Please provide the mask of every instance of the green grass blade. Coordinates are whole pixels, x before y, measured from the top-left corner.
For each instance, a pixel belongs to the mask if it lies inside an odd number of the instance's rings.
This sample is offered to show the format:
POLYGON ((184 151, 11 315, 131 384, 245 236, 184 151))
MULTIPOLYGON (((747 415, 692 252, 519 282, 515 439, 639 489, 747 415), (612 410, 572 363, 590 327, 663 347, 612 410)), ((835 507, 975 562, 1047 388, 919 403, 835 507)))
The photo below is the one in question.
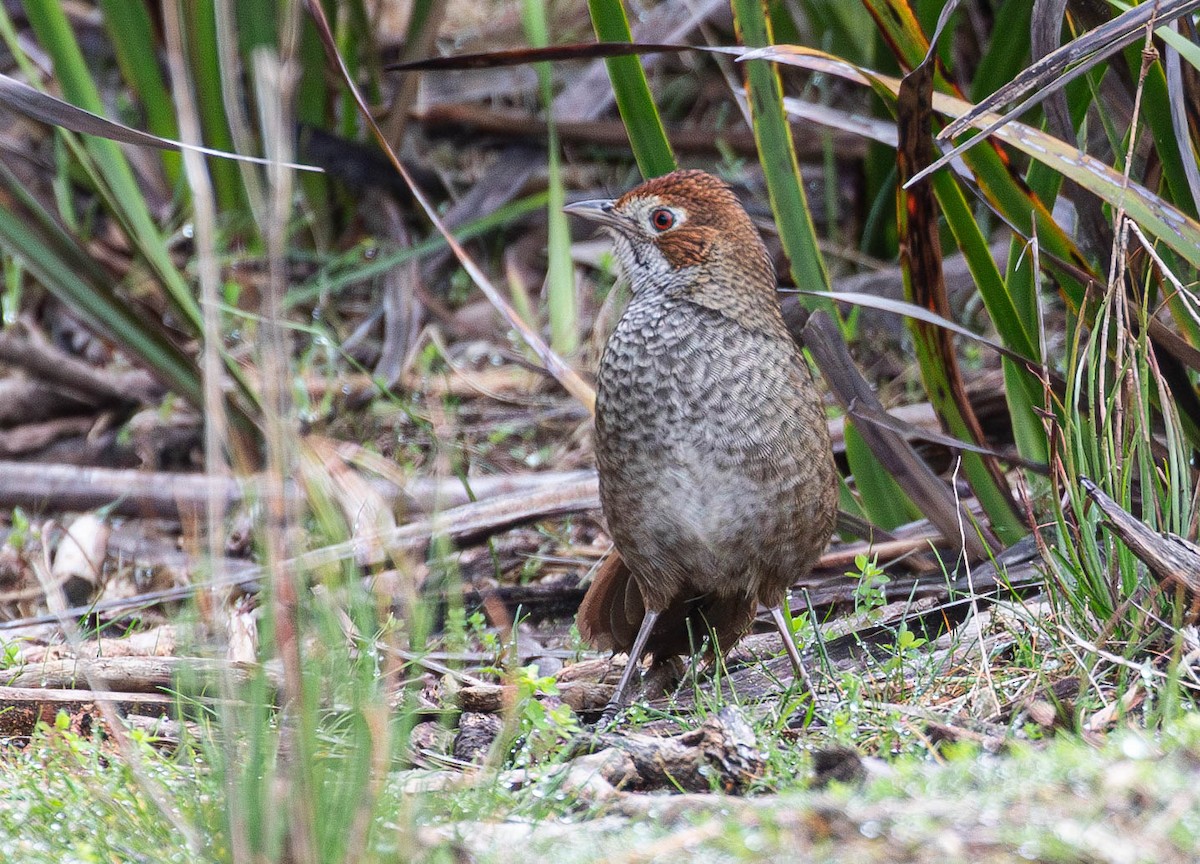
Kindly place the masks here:
MULTIPOLYGON (((197 337, 203 332, 198 305, 185 278, 174 263, 128 163, 116 142, 89 135, 81 142, 72 134, 63 132, 63 136, 136 249, 165 289, 165 298, 180 327, 197 337)), ((100 96, 61 5, 53 0, 32 0, 24 8, 40 43, 53 57, 57 79, 68 101, 103 117, 104 111, 100 96)), ((196 368, 187 360, 183 369, 162 347, 138 340, 137 328, 118 316, 107 322, 101 317, 97 322, 106 324, 116 337, 134 340, 126 345, 163 376, 170 387, 197 406, 203 405, 196 368)), ((253 429, 253 421, 246 407, 256 402, 237 363, 226 361, 245 401, 231 401, 236 423, 245 430, 253 429)), ((9 19, 0 12, 0 28, 7 43, 17 53, 9 19)), ((78 286, 79 279, 67 284, 60 279, 57 284, 78 286)), ((91 286, 103 292, 104 284, 91 286)), ((80 306, 86 307, 85 299, 79 299, 80 306)))
POLYGON ((0 183, 4 184, 7 193, 13 197, 8 206, 19 205, 27 217, 25 221, 31 230, 35 231, 43 243, 53 250, 53 254, 87 280, 104 284, 111 281, 103 269, 75 239, 22 183, 7 165, 0 163, 0 183))
POLYGON ((565 190, 562 178, 561 159, 555 127, 551 124, 548 128, 549 178, 547 217, 548 223, 548 244, 547 297, 552 348, 560 354, 569 356, 577 350, 579 345, 579 325, 575 281, 575 271, 570 252, 571 244, 570 232, 563 206, 565 205, 565 190))
POLYGON ((239 50, 244 57, 248 57, 254 49, 265 46, 275 46, 278 41, 278 4, 271 0, 236 0, 232 6, 237 26, 239 50))
MULTIPOLYGON (((773 211, 781 241, 789 259, 792 278, 799 288, 828 290, 829 280, 818 245, 815 229, 807 200, 783 101, 782 86, 777 69, 770 63, 763 61, 748 61, 744 64, 748 95, 755 137, 773 211)), ((735 23, 746 47, 766 47, 772 40, 769 23, 759 0, 733 0, 735 23)))
POLYGON ((934 188, 944 217, 966 262, 994 325, 1004 345, 1031 359, 1039 357, 1035 335, 1026 326, 1008 291, 983 234, 956 179, 951 174, 939 174, 935 179, 934 188))
MULTIPOLYGON (((305 17, 303 23, 299 51, 300 79, 295 92, 295 114, 298 123, 316 128, 328 128, 330 105, 334 98, 325 84, 325 58, 320 39, 312 22, 305 17)), ((329 248, 334 234, 333 220, 331 216, 333 196, 328 178, 322 174, 303 172, 296 179, 302 189, 308 217, 307 221, 318 249, 329 248)))
MULTIPOLYGON (((842 0, 800 0, 809 27, 817 31, 815 43, 820 45, 823 49, 861 65, 874 65, 878 41, 874 35, 874 25, 869 12, 862 3, 849 3, 842 0), (864 34, 870 34, 870 38, 864 38, 864 34)), ((775 28, 775 35, 782 40, 788 38, 787 34, 775 28)))
POLYGON ((923 60, 928 49, 928 44, 920 24, 909 3, 904 0, 863 0, 863 4, 875 20, 877 31, 890 48, 903 69, 907 71, 913 69, 923 60))
MULTIPOLYGON (((232 152, 236 148, 226 117, 222 85, 223 70, 221 66, 217 37, 216 14, 213 0, 192 0, 181 7, 186 27, 187 44, 185 50, 188 57, 206 145, 232 152)), ((220 208, 227 213, 246 212, 247 204, 239 166, 226 160, 215 160, 208 164, 220 208)))
MULTIPOLYGON (((668 173, 676 168, 677 164, 639 59, 636 55, 606 59, 606 64, 619 112, 626 128, 634 155, 643 177, 649 178, 668 173)), ((588 6, 596 36, 601 42, 632 42, 632 35, 621 0, 588 0, 588 6)))
MULTIPOLYGON (((172 106, 173 102, 158 63, 152 22, 146 4, 141 0, 100 0, 106 29, 112 42, 123 77, 137 97, 145 113, 147 128, 156 135, 174 140, 178 139, 178 128, 172 106)), ((165 151, 161 156, 166 174, 172 185, 176 185, 183 175, 180 155, 165 151)))
MULTIPOLYGON (((579 329, 575 285, 575 271, 570 252, 571 237, 563 207, 565 203, 565 190, 562 178, 559 140, 553 116, 553 95, 551 67, 547 62, 536 65, 542 101, 546 111, 548 162, 548 196, 547 213, 548 231, 547 252, 548 260, 546 281, 548 313, 552 348, 561 355, 570 355, 577 350, 579 343, 579 329)), ((546 47, 550 42, 544 0, 523 0, 523 19, 527 37, 533 47, 546 47)))
POLYGON ((970 95, 975 102, 988 96, 1017 75, 1028 63, 1030 55, 1030 34, 1032 3, 1001 3, 995 10, 995 18, 987 48, 977 67, 971 84, 970 95))
MULTIPOLYGON (((956 178, 947 172, 933 177, 934 190, 943 215, 968 266, 989 315, 1003 345, 1027 357, 1036 358, 1041 356, 1035 333, 1030 331, 1016 306, 1009 286, 1001 275, 978 223, 971 211, 956 178)), ((1013 421, 1018 453, 1029 461, 1044 462, 1048 460, 1047 442, 1042 423, 1036 411, 1042 407, 1040 385, 1033 377, 1010 361, 1004 360, 1006 395, 1013 421)))
MULTIPOLYGON (((933 83, 933 63, 922 63, 902 81, 897 103, 899 141, 897 155, 900 186, 897 209, 901 240, 901 263, 906 300, 946 316, 950 311, 943 274, 939 230, 940 212, 932 179, 905 189, 904 181, 933 159, 932 112, 930 105, 933 83)), ((964 440, 982 444, 982 434, 966 392, 953 342, 946 332, 913 318, 908 321, 925 390, 948 432, 964 440)), ((1001 469, 994 459, 985 459, 979 453, 963 452, 960 464, 977 497, 989 516, 992 530, 1005 546, 1027 533, 1017 516, 1001 469)), ((959 226, 978 267, 982 263, 979 247, 985 245, 981 236, 976 238, 969 221, 959 226)))
POLYGON ((857 488, 862 509, 873 524, 885 529, 890 529, 921 518, 922 514, 891 475, 882 468, 872 452, 847 416, 844 429, 846 457, 857 488))
POLYGON ((193 362, 162 335, 155 333, 153 326, 137 317, 128 304, 105 288, 106 283, 89 280, 77 266, 76 259, 87 254, 82 248, 69 258, 61 255, 34 230, 30 222, 9 208, 0 208, 0 243, 10 255, 20 260, 42 285, 75 311, 82 315, 101 332, 105 333, 142 360, 170 388, 196 405, 202 404, 199 376, 193 362))
MULTIPOLYGON (((114 211, 131 241, 142 253, 167 289, 168 300, 183 324, 196 336, 201 332, 199 308, 188 287, 172 261, 127 161, 114 141, 88 136, 83 143, 111 195, 114 211)), ((105 112, 97 89, 60 3, 55 0, 32 0, 25 4, 25 11, 42 47, 48 51, 53 59, 57 79, 67 100, 78 106, 103 116, 105 112)))

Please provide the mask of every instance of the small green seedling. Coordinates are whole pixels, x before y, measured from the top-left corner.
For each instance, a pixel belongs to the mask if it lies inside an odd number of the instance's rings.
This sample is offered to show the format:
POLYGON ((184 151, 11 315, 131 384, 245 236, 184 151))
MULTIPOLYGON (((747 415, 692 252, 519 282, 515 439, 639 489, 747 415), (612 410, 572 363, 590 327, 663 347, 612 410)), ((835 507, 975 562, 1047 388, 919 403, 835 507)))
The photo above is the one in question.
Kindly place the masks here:
POLYGON ((886 602, 885 590, 890 580, 884 570, 878 566, 876 556, 867 557, 866 554, 861 553, 855 556, 856 571, 847 571, 844 575, 858 581, 854 594, 856 613, 874 617, 878 611, 886 602))

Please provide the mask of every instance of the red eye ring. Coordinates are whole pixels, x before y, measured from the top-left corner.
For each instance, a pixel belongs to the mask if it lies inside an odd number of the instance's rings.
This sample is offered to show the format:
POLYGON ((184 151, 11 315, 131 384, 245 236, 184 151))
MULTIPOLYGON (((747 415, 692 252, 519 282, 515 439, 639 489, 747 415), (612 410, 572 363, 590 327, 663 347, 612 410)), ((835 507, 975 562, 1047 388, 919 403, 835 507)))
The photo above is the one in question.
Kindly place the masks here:
POLYGON ((653 228, 660 232, 666 231, 675 225, 675 216, 673 212, 666 208, 657 208, 650 214, 650 221, 653 228))

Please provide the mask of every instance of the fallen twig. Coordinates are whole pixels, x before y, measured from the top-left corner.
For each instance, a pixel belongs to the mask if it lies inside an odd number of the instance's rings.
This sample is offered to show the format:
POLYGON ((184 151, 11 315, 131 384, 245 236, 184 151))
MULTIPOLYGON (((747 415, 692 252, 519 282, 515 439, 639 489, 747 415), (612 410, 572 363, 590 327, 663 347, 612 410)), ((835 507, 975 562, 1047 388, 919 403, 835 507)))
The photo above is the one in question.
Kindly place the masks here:
MULTIPOLYGON (((229 508, 259 496, 260 479, 256 477, 240 479, 193 473, 154 472, 0 461, 0 508, 21 507, 30 511, 80 511, 112 506, 113 511, 124 515, 178 518, 181 514, 201 512, 213 494, 229 508)), ((525 491, 557 486, 595 476, 593 471, 572 471, 469 478, 470 494, 459 479, 414 478, 402 488, 385 480, 374 480, 373 485, 388 502, 403 501, 412 511, 427 512, 436 506, 450 507, 484 499, 525 491)), ((288 485, 289 494, 302 495, 302 490, 295 484, 288 485)))
POLYGON ((1102 512, 1113 531, 1150 570, 1160 582, 1182 586, 1194 596, 1200 596, 1200 548, 1177 535, 1165 532, 1157 532, 1130 514, 1089 479, 1081 477, 1080 484, 1102 512))
POLYGON ((103 701, 114 705, 119 712, 149 715, 166 715, 177 702, 173 697, 151 693, 98 692, 84 689, 54 689, 0 686, 0 738, 27 737, 33 733, 38 723, 54 724, 59 711, 64 711, 73 714, 103 701))
MULTIPOLYGON (((285 565, 304 571, 338 563, 354 557, 362 567, 386 563, 383 555, 423 548, 437 534, 460 543, 470 542, 523 523, 599 508, 598 491, 594 474, 582 472, 560 476, 560 484, 527 492, 518 492, 452 508, 435 517, 414 522, 389 531, 313 550, 290 559, 285 565)), ((231 585, 248 586, 263 578, 264 568, 241 561, 225 560, 226 574, 224 578, 62 610, 62 614, 73 617, 135 609, 187 598, 202 590, 231 585)), ((59 621, 59 615, 49 614, 0 623, 0 630, 59 621)))
MULTIPOLYGON (((8 683, 17 688, 47 688, 57 690, 72 690, 83 684, 123 693, 149 694, 176 690, 180 684, 180 675, 193 675, 197 684, 213 683, 217 674, 228 674, 241 681, 251 681, 258 671, 250 666, 203 658, 126 656, 89 659, 67 658, 28 666, 8 678, 8 683)), ((265 666, 262 671, 274 686, 278 686, 278 673, 265 666)))

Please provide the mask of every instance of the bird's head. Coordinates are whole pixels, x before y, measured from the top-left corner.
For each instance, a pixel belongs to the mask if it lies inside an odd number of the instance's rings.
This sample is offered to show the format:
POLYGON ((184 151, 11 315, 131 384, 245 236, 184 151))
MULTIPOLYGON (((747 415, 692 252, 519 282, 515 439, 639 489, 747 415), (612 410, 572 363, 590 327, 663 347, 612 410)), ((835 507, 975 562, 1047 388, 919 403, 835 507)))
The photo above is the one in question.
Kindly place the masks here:
POLYGON ((616 257, 635 294, 650 286, 671 292, 706 292, 751 289, 774 291, 775 275, 770 259, 755 226, 727 184, 704 171, 684 170, 657 177, 640 185, 615 200, 602 199, 583 201, 567 205, 565 211, 598 223, 612 235, 616 257))

